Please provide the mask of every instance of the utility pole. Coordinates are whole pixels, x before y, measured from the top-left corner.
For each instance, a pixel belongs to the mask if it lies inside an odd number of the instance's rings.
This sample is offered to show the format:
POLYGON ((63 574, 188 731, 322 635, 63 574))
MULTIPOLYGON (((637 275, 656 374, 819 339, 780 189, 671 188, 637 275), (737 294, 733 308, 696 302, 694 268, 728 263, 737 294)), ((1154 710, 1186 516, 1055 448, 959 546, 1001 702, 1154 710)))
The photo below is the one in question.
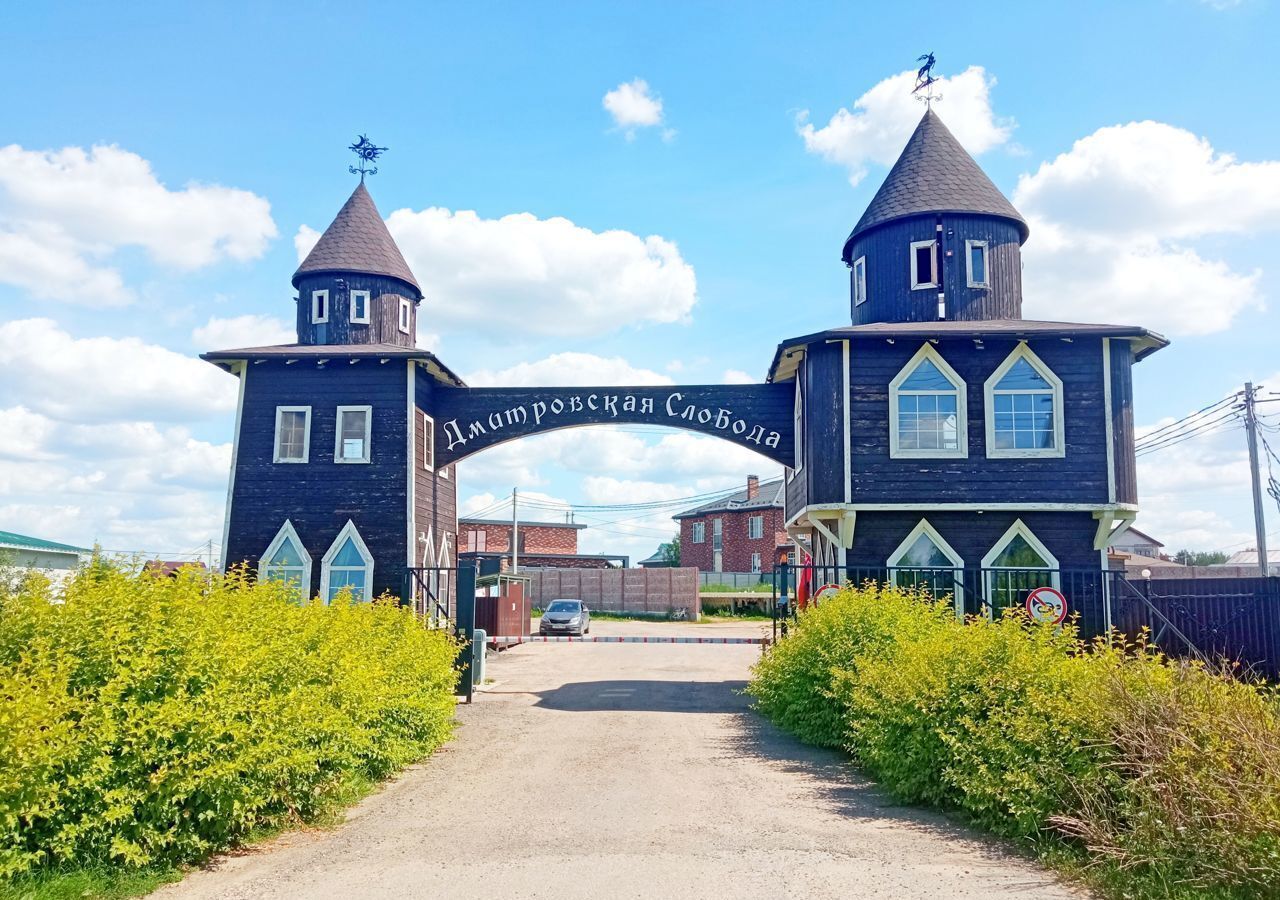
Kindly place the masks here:
POLYGON ((512 525, 511 554, 512 564, 511 568, 512 574, 518 574, 518 543, 519 539, 518 522, 518 492, 516 488, 512 489, 512 525))
POLYGON ((1266 542, 1266 531, 1258 453, 1257 422, 1255 407, 1255 389, 1252 383, 1248 381, 1245 385, 1244 397, 1245 419, 1249 456, 1259 569, 1262 576, 1269 576, 1269 563, 1266 542))

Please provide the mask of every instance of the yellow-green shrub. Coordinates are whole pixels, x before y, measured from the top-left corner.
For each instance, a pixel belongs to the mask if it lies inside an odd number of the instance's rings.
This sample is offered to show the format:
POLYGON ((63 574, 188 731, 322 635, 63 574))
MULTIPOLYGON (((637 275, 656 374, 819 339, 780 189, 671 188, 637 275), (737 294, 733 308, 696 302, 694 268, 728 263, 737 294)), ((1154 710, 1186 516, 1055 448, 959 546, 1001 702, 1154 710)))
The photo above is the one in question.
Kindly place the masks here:
POLYGON ((844 748, 897 797, 962 811, 996 832, 1027 840, 1065 833, 1113 875, 1120 891, 1162 896, 1170 885, 1237 896, 1280 895, 1280 712, 1272 695, 1193 665, 1168 662, 1143 647, 1082 646, 1070 627, 1034 626, 1012 612, 1000 621, 957 622, 947 605, 908 592, 869 585, 845 590, 816 610, 803 612, 789 636, 761 659, 749 689, 762 712, 807 741, 844 748))
POLYGON ((207 581, 192 570, 174 579, 134 575, 101 564, 85 570, 67 587, 62 602, 52 602, 47 584, 32 579, 0 601, 0 875, 11 875, 49 864, 172 863, 200 858, 260 828, 313 817, 353 780, 379 779, 439 746, 451 732, 456 644, 444 634, 425 629, 409 612, 388 604, 297 604, 278 584, 251 584, 238 574, 207 581))

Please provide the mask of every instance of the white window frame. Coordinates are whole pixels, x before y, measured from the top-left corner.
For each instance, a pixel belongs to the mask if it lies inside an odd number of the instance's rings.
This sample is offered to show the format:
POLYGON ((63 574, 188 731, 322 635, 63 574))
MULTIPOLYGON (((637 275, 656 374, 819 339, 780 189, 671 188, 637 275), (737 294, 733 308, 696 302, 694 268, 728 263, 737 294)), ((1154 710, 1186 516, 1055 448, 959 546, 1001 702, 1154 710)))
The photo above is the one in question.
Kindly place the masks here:
POLYGON ((886 559, 886 564, 891 582, 897 585, 896 576, 898 570, 915 571, 912 567, 899 565, 901 558, 916 542, 922 535, 926 536, 951 562, 955 578, 954 589, 954 606, 957 616, 962 618, 964 614, 964 597, 963 578, 964 560, 927 519, 923 518, 886 559))
POLYGON ((451 476, 451 468, 448 466, 444 466, 446 467, 441 468, 439 474, 440 478, 447 480, 449 480, 451 476))
POLYGON ((302 562, 302 572, 298 588, 301 598, 306 598, 309 594, 311 585, 312 559, 290 520, 286 520, 264 552, 259 558, 258 573, 259 580, 266 581, 267 577, 268 562, 286 541, 291 541, 297 550, 302 562))
POLYGON ((748 518, 748 539, 756 540, 764 538, 764 515, 755 515, 748 518))
POLYGON ((329 290, 314 290, 311 295, 311 324, 317 324, 327 323, 329 319, 329 290), (318 311, 318 302, 322 303, 323 309, 318 311))
POLYGON ((695 544, 703 544, 706 540, 705 522, 694 522, 692 525, 691 542, 695 544))
MULTIPOLYGON (((422 468, 429 472, 435 472, 434 453, 435 448, 434 441, 434 418, 424 412, 421 417, 423 427, 422 454, 422 468)), ((444 476, 444 471, 440 474, 444 476)))
POLYGON ((353 324, 370 324, 371 300, 371 292, 368 290, 353 290, 349 292, 350 310, 349 321, 353 324), (363 299, 364 303, 364 316, 357 316, 357 298, 363 299))
POLYGON ((990 288, 990 265, 989 242, 985 240, 965 240, 965 258, 967 286, 971 288, 990 288), (977 247, 982 247, 984 280, 980 282, 974 280, 972 265, 972 250, 977 247))
MULTIPOLYGON (((987 458, 1062 458, 1066 455, 1063 393, 1063 382, 1029 347, 1024 341, 1017 346, 986 381, 984 387, 986 454, 987 458), (995 444, 995 406, 994 401, 997 384, 1020 359, 1024 359, 1052 386, 1054 448, 1012 448, 996 449, 995 444)), ((1001 393, 1043 393, 1037 392, 1001 391, 1001 393)))
POLYGON ((910 243, 910 264, 911 290, 933 289, 939 287, 937 282, 939 264, 937 251, 938 247, 937 238, 927 240, 915 241, 910 243), (931 248, 932 270, 931 274, 932 280, 923 283, 919 280, 917 268, 917 249, 927 247, 931 248))
POLYGON ((321 569, 321 587, 320 594, 322 602, 327 605, 331 602, 330 589, 331 563, 346 541, 348 537, 352 538, 357 549, 365 563, 364 567, 365 579, 364 592, 360 602, 370 602, 372 598, 372 582, 374 567, 374 560, 352 520, 348 520, 323 557, 321 569))
MULTIPOLYGON (((930 342, 925 342, 889 384, 889 445, 891 458, 968 458, 967 387, 965 381, 947 362, 930 342), (956 449, 939 449, 899 448, 899 418, 898 399, 902 385, 925 359, 932 362, 956 390, 958 445, 956 449)), ((933 392, 905 391, 909 395, 933 392)))
POLYGON ((751 555, 751 573, 756 574, 761 572, 762 557, 760 552, 753 552, 751 555))
POLYGON ((277 464, 306 464, 309 460, 309 444, 312 406, 277 406, 273 442, 273 461, 277 464), (301 412, 305 414, 304 420, 303 449, 302 458, 284 458, 280 456, 281 443, 280 445, 282 414, 286 412, 301 412))
POLYGON ((1060 565, 1057 559, 1022 520, 1018 517, 997 541, 981 561, 983 572, 983 598, 988 617, 993 618, 993 606, 991 596, 993 591, 992 576, 993 572, 1008 571, 1016 572, 1037 571, 1037 568, 995 566, 994 561, 1016 536, 1022 536, 1033 549, 1049 564, 1044 570, 1050 573, 1050 585, 1057 590, 1061 590, 1060 565))
POLYGON ((724 544, 724 530, 722 517, 716 517, 712 519, 712 549, 716 552, 722 552, 724 544), (719 545, 717 548, 717 538, 719 545))
POLYGON ((866 255, 859 257, 854 263, 852 269, 854 307, 859 306, 867 301, 866 255))
POLYGON ((343 405, 336 407, 335 424, 335 435, 334 462, 338 464, 368 464, 371 460, 372 405, 343 405), (356 459, 344 458, 342 451, 343 415, 348 412, 365 412, 365 424, 363 442, 363 457, 356 459))
POLYGON ((412 301, 406 298, 400 298, 399 305, 398 322, 399 332, 407 334, 411 333, 412 323, 412 301))
POLYGON ((792 477, 800 473, 804 468, 804 393, 802 385, 802 368, 796 372, 793 414, 794 452, 794 465, 792 469, 792 477))

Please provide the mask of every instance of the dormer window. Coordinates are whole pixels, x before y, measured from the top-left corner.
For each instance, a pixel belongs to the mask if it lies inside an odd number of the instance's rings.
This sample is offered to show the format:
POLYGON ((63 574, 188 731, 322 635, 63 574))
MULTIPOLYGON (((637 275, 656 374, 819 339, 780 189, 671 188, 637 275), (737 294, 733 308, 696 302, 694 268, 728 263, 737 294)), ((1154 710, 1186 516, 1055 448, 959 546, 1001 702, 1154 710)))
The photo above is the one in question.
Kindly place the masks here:
POLYGON ((966 248, 967 286, 971 288, 986 288, 990 286, 988 264, 988 241, 967 240, 966 248))
POLYGON ((399 329, 401 333, 410 334, 411 328, 412 302, 406 298, 401 298, 399 302, 399 329))
POLYGON ((911 290, 935 288, 938 286, 936 240, 911 242, 911 290))
POLYGON ((858 306, 867 301, 866 272, 866 259, 864 255, 854 262, 851 273, 854 305, 858 306))
POLYGON ((329 304, 329 290, 318 290, 312 292, 311 303, 311 320, 312 324, 319 324, 328 322, 329 304))
POLYGON ((966 387, 963 380, 930 343, 925 343, 890 383, 889 409, 890 453, 891 458, 926 458, 967 457, 966 387))
POLYGON ((352 290, 350 294, 350 322, 354 324, 370 324, 370 292, 366 290, 352 290))

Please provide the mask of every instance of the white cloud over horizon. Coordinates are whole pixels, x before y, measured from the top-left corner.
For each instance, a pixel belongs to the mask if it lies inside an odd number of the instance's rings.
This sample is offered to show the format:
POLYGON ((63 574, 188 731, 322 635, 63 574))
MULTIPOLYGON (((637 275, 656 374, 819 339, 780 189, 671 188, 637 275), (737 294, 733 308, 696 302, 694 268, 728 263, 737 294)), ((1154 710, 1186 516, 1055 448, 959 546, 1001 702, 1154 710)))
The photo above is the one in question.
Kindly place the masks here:
MULTIPOLYGON (((797 115, 796 128, 808 152, 848 169, 850 183, 856 186, 867 176, 870 165, 891 166, 897 159, 924 113, 924 107, 910 94, 916 78, 916 70, 907 70, 886 78, 861 95, 852 105, 852 110, 842 107, 821 127, 813 125, 807 108, 797 115)), ((992 107, 991 93, 997 79, 980 66, 971 66, 960 74, 938 79, 937 90, 942 93, 945 103, 939 104, 938 112, 950 131, 971 154, 978 155, 1007 142, 1012 134, 1012 120, 997 118, 992 107)))

